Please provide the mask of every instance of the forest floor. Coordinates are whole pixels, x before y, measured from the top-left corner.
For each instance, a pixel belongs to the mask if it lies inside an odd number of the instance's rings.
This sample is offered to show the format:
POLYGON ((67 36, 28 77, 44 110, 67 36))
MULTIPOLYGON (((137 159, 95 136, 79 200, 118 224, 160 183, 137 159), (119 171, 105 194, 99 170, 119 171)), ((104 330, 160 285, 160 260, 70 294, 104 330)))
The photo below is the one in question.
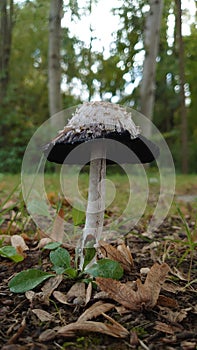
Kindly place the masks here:
MULTIPOLYGON (((178 177, 174 202, 169 213, 161 225, 155 230, 154 234, 146 232, 146 214, 139 223, 122 238, 100 243, 98 258, 105 256, 119 261, 124 270, 123 277, 118 281, 112 279, 98 278, 92 283, 86 278, 72 279, 60 274, 47 280, 33 289, 23 293, 13 293, 8 286, 9 282, 17 273, 29 269, 36 269, 53 273, 49 250, 43 248, 46 238, 44 234, 36 228, 29 217, 27 226, 22 225, 24 216, 28 217, 19 188, 11 193, 11 189, 18 182, 18 177, 2 175, 0 189, 1 196, 0 229, 0 247, 13 245, 23 257, 23 261, 17 263, 0 254, 0 349, 5 350, 24 350, 93 349, 98 350, 113 349, 124 350, 129 349, 148 350, 188 350, 197 349, 197 218, 197 176, 178 177), (19 240, 15 244, 13 237, 19 240), (26 250, 21 246, 26 243, 26 250)), ((75 258, 75 247, 70 242, 62 245, 69 251, 72 262, 75 258)), ((54 189, 51 184, 49 175, 49 197, 55 203, 54 189)), ((69 207, 65 205, 65 210, 70 211, 69 207)), ((113 209, 110 213, 113 219, 113 209)), ((154 196, 151 204, 154 205, 154 196)))

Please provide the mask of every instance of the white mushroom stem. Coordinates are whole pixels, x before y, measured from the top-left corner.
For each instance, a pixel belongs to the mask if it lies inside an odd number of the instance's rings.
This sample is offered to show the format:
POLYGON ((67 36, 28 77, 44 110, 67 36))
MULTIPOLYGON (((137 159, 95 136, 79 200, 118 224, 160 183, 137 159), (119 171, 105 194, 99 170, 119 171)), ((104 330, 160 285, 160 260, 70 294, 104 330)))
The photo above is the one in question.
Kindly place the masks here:
POLYGON ((83 266, 84 258, 84 254, 83 249, 87 247, 93 247, 100 239, 103 230, 103 226, 105 206, 105 187, 106 165, 106 153, 105 146, 101 143, 94 142, 92 147, 90 164, 89 181, 88 203, 87 204, 86 219, 85 226, 83 232, 82 242, 81 246, 80 267, 81 269, 83 266))

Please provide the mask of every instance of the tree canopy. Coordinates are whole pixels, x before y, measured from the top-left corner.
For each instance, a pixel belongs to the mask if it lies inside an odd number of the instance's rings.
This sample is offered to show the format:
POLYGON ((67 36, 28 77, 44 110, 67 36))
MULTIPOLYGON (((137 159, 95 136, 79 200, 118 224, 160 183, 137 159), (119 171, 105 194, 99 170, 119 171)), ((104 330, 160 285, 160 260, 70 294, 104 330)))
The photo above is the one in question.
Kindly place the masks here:
MULTIPOLYGON (((64 13, 69 21, 63 21, 60 56, 62 75, 61 92, 64 109, 87 100, 101 99, 126 105, 140 110, 140 81, 142 77, 143 61, 145 49, 143 40, 145 20, 149 9, 149 0, 137 0, 133 2, 126 0, 119 0, 117 7, 112 9, 112 14, 119 17, 119 26, 111 29, 113 33, 113 39, 106 55, 104 49, 96 51, 94 43, 96 34, 94 27, 90 25, 90 35, 86 42, 70 31, 70 21, 78 25, 84 15, 89 16, 95 1, 91 0, 86 1, 68 0, 63 2, 64 6, 64 13)), ((6 19, 10 21, 10 50, 4 51, 8 60, 8 73, 2 63, 2 56, 0 71, 1 84, 4 84, 3 79, 7 73, 7 81, 1 101, 0 112, 1 121, 0 126, 0 171, 19 172, 24 151, 29 139, 39 125, 49 117, 48 96, 48 54, 49 16, 50 0, 2 1, 4 9, 1 5, 0 30, 1 48, 6 46, 3 40, 5 33, 3 25, 6 19)), ((155 101, 153 117, 153 121, 163 134, 171 149, 177 169, 181 168, 180 135, 181 116, 180 111, 180 91, 179 54, 177 46, 175 1, 165 0, 161 25, 159 50, 157 58, 155 101)), ((197 171, 196 155, 197 151, 197 130, 196 117, 197 103, 196 99, 197 87, 197 54, 196 49, 197 31, 194 14, 184 8, 182 21, 187 22, 187 33, 183 33, 183 40, 185 52, 185 93, 188 123, 189 143, 189 171, 197 171)))

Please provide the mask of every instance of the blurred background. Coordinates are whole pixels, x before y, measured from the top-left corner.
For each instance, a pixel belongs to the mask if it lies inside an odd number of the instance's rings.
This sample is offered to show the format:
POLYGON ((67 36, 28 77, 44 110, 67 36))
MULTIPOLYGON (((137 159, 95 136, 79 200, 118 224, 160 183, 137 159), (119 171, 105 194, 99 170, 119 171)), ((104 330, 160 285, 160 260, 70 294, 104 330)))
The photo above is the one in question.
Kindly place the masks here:
MULTIPOLYGON (((177 173, 197 173, 197 41, 196 4, 195 0, 132 0, 25 0, 1 0, 0 5, 0 173, 20 173, 22 158, 30 138, 42 123, 57 112, 85 101, 103 100, 134 108, 150 118, 163 135, 171 150, 177 173)), ((151 138, 151 130, 147 130, 147 136, 151 138)))

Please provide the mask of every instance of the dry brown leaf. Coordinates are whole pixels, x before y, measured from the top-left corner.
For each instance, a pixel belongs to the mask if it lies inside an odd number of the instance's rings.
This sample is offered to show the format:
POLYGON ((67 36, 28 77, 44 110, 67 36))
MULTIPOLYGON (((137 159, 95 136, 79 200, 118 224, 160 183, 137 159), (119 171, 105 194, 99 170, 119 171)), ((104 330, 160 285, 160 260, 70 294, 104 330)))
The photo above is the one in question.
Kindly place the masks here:
POLYGON ((118 281, 112 279, 97 277, 96 281, 99 287, 104 291, 108 293, 109 297, 118 302, 127 308, 134 310, 140 310, 144 307, 147 308, 151 308, 155 306, 157 302, 161 288, 161 287, 164 282, 169 269, 168 265, 164 263, 164 264, 160 265, 157 263, 155 263, 150 270, 147 276, 144 284, 139 280, 137 280, 137 291, 132 290, 129 286, 118 281))
POLYGON ((123 243, 122 243, 117 246, 117 250, 121 253, 125 260, 126 260, 127 264, 126 266, 129 268, 130 266, 130 268, 134 266, 134 263, 133 258, 131 254, 130 248, 123 243))
POLYGON ((29 248, 26 244, 22 236, 18 235, 14 235, 12 236, 11 237, 11 245, 18 251, 19 249, 21 253, 22 252, 28 250, 29 250, 29 248))
POLYGON ((64 237, 64 222, 65 224, 64 217, 64 212, 63 208, 61 208, 58 213, 54 220, 53 225, 52 232, 50 236, 52 239, 53 240, 58 242, 62 242, 64 237))
POLYGON ((32 312, 38 317, 41 322, 43 322, 52 321, 54 318, 54 316, 44 310, 40 309, 32 309, 32 312))
POLYGON ((63 327, 59 328, 58 332, 57 330, 57 335, 67 337, 71 337, 75 336, 76 333, 81 332, 96 332, 109 335, 118 338, 125 338, 129 333, 126 328, 122 326, 117 322, 110 318, 108 318, 112 324, 90 321, 78 322, 72 323, 63 327))
POLYGON ((73 306, 73 304, 68 302, 67 299, 67 295, 59 291, 54 291, 53 294, 54 298, 61 303, 67 305, 73 306))
POLYGON ((114 305, 110 303, 103 303, 102 301, 98 301, 89 308, 78 318, 77 322, 81 322, 91 320, 93 318, 95 318, 103 313, 104 313, 114 308, 114 305))
POLYGON ((53 240, 52 239, 48 237, 43 237, 45 238, 41 238, 38 244, 38 245, 35 249, 39 248, 40 249, 41 249, 45 246, 47 246, 45 245, 51 242, 53 242, 53 240))
POLYGON ((157 303, 157 305, 160 305, 166 307, 172 308, 176 308, 178 307, 178 303, 175 299, 168 297, 167 297, 163 295, 159 295, 157 303))
POLYGON ((175 334, 173 333, 178 332, 182 331, 182 327, 177 325, 177 326, 172 325, 168 325, 168 324, 162 322, 156 321, 156 323, 154 327, 154 329, 155 329, 164 333, 171 334, 175 334))
POLYGON ((41 333, 39 337, 39 341, 43 342, 44 341, 48 341, 52 340, 56 337, 57 331, 57 329, 55 328, 53 329, 48 329, 41 333))
POLYGON ((42 298, 43 302, 48 305, 49 305, 49 299, 54 290, 59 286, 63 279, 63 275, 58 275, 56 276, 51 278, 47 280, 42 288, 41 287, 42 292, 40 293, 39 293, 42 298))
POLYGON ((71 302, 76 305, 83 305, 85 304, 86 296, 85 283, 83 282, 78 282, 74 284, 67 293, 67 298, 68 302, 71 302))
POLYGON ((85 306, 86 305, 87 305, 91 298, 92 294, 92 284, 91 281, 88 285, 86 292, 85 306))
POLYGON ((60 302, 64 304, 71 305, 85 305, 86 300, 86 296, 85 283, 83 282, 78 282, 74 284, 67 293, 67 294, 62 293, 58 291, 55 291, 53 294, 54 297, 60 302))
POLYGON ((184 350, 195 350, 197 345, 197 342, 195 342, 184 340, 186 341, 182 341, 181 344, 181 349, 184 350))
POLYGON ((50 279, 45 283, 41 289, 44 294, 50 296, 55 289, 59 286, 63 279, 63 276, 62 275, 58 275, 50 279))
POLYGON ((99 244, 99 248, 104 258, 105 257, 106 257, 112 260, 118 261, 120 263, 124 270, 128 272, 132 270, 133 265, 134 265, 132 256, 128 247, 123 243, 121 244, 116 248, 104 241, 100 241, 99 244))
POLYGON ((164 318, 170 322, 173 323, 178 323, 183 321, 183 319, 187 317, 188 311, 191 311, 192 309, 191 307, 186 309, 182 309, 178 311, 172 311, 171 309, 163 307, 160 307, 160 313, 162 316, 164 318))

